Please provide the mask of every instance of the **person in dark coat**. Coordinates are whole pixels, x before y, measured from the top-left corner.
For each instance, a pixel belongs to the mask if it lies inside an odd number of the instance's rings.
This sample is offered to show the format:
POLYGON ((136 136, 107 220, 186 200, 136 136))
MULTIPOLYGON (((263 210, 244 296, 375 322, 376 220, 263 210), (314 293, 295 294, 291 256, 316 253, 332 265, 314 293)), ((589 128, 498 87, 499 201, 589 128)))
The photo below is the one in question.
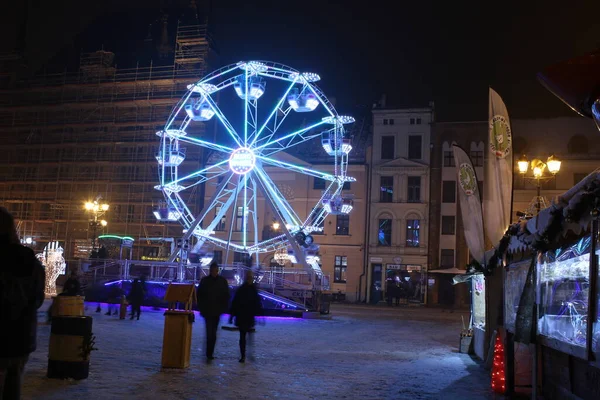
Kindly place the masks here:
POLYGON ((219 275, 219 268, 218 264, 213 262, 210 266, 210 274, 202 279, 199 285, 197 293, 198 306, 200 313, 205 320, 206 332, 206 356, 209 361, 214 359, 214 350, 216 342, 217 331, 221 315, 227 312, 230 296, 228 283, 226 279, 219 275))
POLYGON ((137 320, 141 319, 140 318, 141 310, 141 306, 145 296, 145 292, 143 284, 138 279, 134 279, 128 298, 129 302, 131 305, 131 320, 133 320, 137 312, 137 320))
POLYGON ((238 288, 234 296, 230 312, 230 324, 235 318, 235 325, 238 327, 240 335, 239 344, 241 357, 239 362, 244 363, 246 354, 246 338, 247 334, 251 335, 255 324, 255 317, 262 314, 262 309, 261 300, 254 282, 254 275, 251 270, 246 271, 244 283, 238 288))
POLYGON ((80 295, 81 285, 77 275, 76 271, 72 271, 69 277, 65 283, 61 295, 70 296, 76 296, 80 295))
POLYGON ((37 311, 44 301, 45 275, 44 268, 35 256, 32 250, 20 244, 12 215, 4 208, 0 206, 0 274, 0 398, 7 399, 19 399, 22 383, 23 372, 30 353, 36 350, 37 340, 37 311))

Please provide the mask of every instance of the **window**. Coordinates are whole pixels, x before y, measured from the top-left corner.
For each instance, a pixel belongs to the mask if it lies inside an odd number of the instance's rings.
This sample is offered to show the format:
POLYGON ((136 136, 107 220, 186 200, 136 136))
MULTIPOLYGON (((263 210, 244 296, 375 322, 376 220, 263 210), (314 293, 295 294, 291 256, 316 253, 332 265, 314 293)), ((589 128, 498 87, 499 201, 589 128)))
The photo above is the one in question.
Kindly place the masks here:
POLYGON ((470 153, 470 157, 472 161, 474 167, 479 167, 483 166, 484 158, 483 151, 479 150, 472 150, 470 153))
POLYGON ((337 283, 346 283, 347 260, 347 256, 335 256, 334 275, 334 282, 337 283))
POLYGON ((575 173, 573 174, 574 180, 574 185, 578 183, 585 178, 588 174, 586 173, 575 173))
POLYGON ((393 202, 393 176, 380 176, 380 202, 385 203, 389 203, 393 202))
POLYGON ((344 182, 343 187, 342 189, 345 190, 350 190, 351 188, 351 182, 344 182))
POLYGON ((347 214, 339 214, 341 215, 337 215, 336 228, 336 235, 349 235, 349 215, 347 214))
POLYGON ((442 192, 442 202, 445 203, 455 203, 456 199, 456 182, 454 181, 443 181, 442 192))
POLYGON ((392 226, 392 219, 379 219, 378 232, 378 245, 383 246, 391 246, 392 226))
POLYGON ((421 118, 417 118, 416 120, 416 124, 421 124, 421 118))
POLYGON ((415 123, 415 118, 410 118, 410 125, 414 125, 415 123))
POLYGON ((443 154, 443 166, 446 167, 453 167, 455 166, 455 162, 454 158, 453 153, 452 151, 444 151, 443 154))
POLYGON ((406 229, 406 247, 419 247, 420 239, 420 220, 416 219, 408 219, 406 229))
POLYGON ((394 152, 395 143, 394 136, 384 136, 382 137, 381 148, 381 159, 394 159, 395 151, 394 152))
POLYGON ((442 223, 441 234, 444 235, 454 235, 455 233, 455 216, 442 216, 442 223))
MULTIPOLYGON (((215 228, 215 231, 224 231, 225 229, 226 222, 226 218, 224 214, 217 224, 215 228)), ((221 206, 217 206, 215 209, 215 219, 221 210, 221 206)))
POLYGON ((440 266, 442 268, 452 268, 455 266, 454 253, 454 249, 441 249, 440 266))
MULTIPOLYGON (((242 206, 238 206, 237 210, 235 231, 241 231, 244 227, 244 207, 242 206)), ((245 228, 247 229, 247 225, 245 228)))
POLYGON ((324 179, 316 177, 314 177, 313 188, 313 189, 318 190, 324 190, 326 185, 326 183, 324 179))
POLYGON ((416 203, 420 202, 421 186, 421 176, 409 176, 407 180, 407 202, 412 203, 416 203))
POLYGON ((223 262, 222 258, 223 252, 220 250, 217 250, 213 251, 213 262, 220 264, 223 262))
POLYGON ((389 125, 394 125, 394 119, 389 119, 389 125))
POLYGON ((422 137, 419 135, 411 135, 408 139, 408 158, 411 159, 420 160, 422 157, 422 137))
POLYGON ((383 125, 388 125, 388 121, 390 120, 386 119, 383 119, 383 125))

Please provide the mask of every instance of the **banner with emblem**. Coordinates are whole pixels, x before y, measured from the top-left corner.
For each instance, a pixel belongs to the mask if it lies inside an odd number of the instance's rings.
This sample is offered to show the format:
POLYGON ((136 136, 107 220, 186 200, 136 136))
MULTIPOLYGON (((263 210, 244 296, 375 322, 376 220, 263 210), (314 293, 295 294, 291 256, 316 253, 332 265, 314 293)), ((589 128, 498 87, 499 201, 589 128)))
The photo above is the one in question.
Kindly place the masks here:
POLYGON ((494 90, 489 88, 489 105, 488 150, 486 158, 483 204, 483 213, 486 232, 492 244, 497 244, 503 236, 510 223, 511 215, 513 158, 512 149, 512 135, 508 113, 505 105, 501 98, 494 90))
POLYGON ((471 159, 463 149, 457 145, 453 145, 453 151, 457 173, 458 191, 458 196, 462 218, 466 243, 474 259, 480 263, 484 263, 485 244, 481 198, 479 191, 477 175, 473 167, 471 159))

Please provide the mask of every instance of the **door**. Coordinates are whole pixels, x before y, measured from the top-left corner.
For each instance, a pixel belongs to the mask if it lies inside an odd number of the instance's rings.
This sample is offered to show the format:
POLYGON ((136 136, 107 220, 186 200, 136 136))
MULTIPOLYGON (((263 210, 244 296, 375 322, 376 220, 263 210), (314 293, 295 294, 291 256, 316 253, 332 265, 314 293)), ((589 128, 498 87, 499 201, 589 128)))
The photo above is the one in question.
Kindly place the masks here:
POLYGON ((381 300, 382 292, 382 264, 371 264, 371 279, 370 302, 372 304, 377 304, 381 300))

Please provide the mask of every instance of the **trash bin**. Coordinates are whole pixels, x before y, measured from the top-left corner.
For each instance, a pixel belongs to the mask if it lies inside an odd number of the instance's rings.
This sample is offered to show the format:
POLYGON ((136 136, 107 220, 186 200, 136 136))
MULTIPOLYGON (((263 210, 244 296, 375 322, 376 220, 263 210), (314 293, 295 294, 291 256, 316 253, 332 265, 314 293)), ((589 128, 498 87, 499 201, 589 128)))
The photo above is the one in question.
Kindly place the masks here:
POLYGON ((190 364, 191 343, 192 333, 192 324, 194 320, 194 316, 193 311, 169 310, 165 312, 165 319, 162 354, 162 367, 167 368, 187 368, 190 364))
POLYGON ((93 349, 95 339, 92 334, 92 318, 85 316, 54 316, 52 320, 49 348, 47 377, 57 379, 66 379, 71 378, 77 380, 86 379, 89 374, 89 369, 90 353, 93 349))
POLYGON ((322 314, 329 314, 330 312, 330 307, 332 298, 332 294, 321 294, 321 299, 319 311, 322 314))

